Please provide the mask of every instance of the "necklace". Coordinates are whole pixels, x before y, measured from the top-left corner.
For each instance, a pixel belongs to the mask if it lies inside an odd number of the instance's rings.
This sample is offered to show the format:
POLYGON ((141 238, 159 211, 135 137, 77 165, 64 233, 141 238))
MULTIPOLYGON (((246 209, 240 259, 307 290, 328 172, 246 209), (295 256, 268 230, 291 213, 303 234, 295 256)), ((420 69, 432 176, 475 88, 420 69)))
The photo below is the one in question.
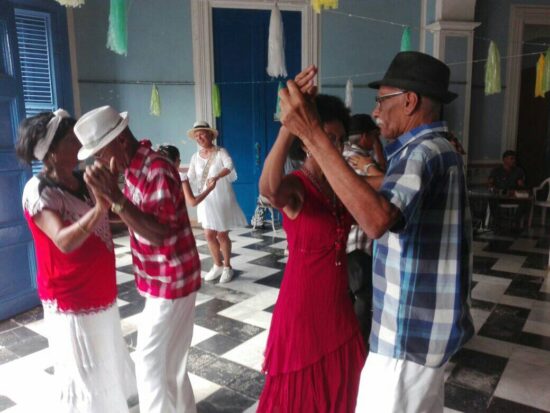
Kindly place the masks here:
MULTIPOLYGON (((303 167, 302 166, 301 170, 303 173, 310 181, 318 191, 320 193, 324 195, 329 199, 329 195, 326 190, 323 190, 321 183, 318 178, 313 175, 307 168, 303 167)), ((335 196, 334 192, 332 192, 333 198, 333 207, 335 200, 335 196)))
POLYGON ((335 265, 340 267, 341 263, 340 257, 345 246, 347 234, 344 229, 343 220, 343 206, 337 199, 334 191, 331 189, 332 199, 332 203, 329 195, 322 189, 321 182, 306 168, 302 166, 301 171, 304 174, 317 190, 323 196, 328 207, 336 222, 336 238, 334 243, 336 256, 335 265))

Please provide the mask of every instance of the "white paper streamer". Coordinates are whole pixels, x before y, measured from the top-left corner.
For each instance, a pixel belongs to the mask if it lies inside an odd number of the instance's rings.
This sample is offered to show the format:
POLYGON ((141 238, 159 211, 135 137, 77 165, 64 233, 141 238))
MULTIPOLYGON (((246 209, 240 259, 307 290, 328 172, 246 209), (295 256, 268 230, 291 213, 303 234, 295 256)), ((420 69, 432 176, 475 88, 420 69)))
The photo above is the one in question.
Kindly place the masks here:
POLYGON ((352 106, 353 96, 353 83, 351 79, 348 79, 346 83, 345 96, 345 106, 349 109, 351 110, 352 106))
POLYGON ((284 50, 284 34, 282 18, 280 11, 276 3, 275 4, 271 12, 269 28, 268 49, 268 59, 267 74, 272 77, 287 77, 287 73, 284 50))

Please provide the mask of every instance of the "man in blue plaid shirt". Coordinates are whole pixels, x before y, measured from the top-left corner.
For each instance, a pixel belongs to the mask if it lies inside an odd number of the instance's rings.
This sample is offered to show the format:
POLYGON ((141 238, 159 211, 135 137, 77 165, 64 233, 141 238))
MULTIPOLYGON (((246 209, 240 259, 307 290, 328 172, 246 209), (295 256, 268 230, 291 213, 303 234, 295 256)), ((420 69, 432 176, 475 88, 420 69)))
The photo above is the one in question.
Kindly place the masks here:
POLYGON ((356 412, 441 413, 444 405, 444 370, 448 361, 473 334, 474 329, 469 307, 472 264, 472 229, 462 157, 448 143, 446 123, 439 120, 442 106, 458 97, 448 90, 450 70, 443 62, 420 52, 401 52, 395 57, 382 80, 368 84, 378 90, 373 116, 381 130, 382 137, 387 138, 386 155, 390 164, 378 193, 368 181, 356 176, 333 147, 320 126, 311 98, 315 90, 311 85, 316 69, 310 66, 280 92, 283 124, 300 138, 317 161, 337 194, 369 237, 375 238, 373 257, 373 322, 370 340, 370 352, 362 373, 356 412))

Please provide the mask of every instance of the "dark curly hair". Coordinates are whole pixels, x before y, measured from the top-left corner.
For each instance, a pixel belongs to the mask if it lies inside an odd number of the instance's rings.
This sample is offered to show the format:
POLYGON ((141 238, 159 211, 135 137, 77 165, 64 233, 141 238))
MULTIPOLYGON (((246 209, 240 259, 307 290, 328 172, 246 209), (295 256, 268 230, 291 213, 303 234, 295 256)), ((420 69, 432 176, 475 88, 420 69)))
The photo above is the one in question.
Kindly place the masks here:
POLYGON ((176 147, 172 145, 164 144, 159 146, 157 152, 163 156, 167 157, 169 159, 173 162, 175 163, 179 158, 180 160, 180 153, 177 147, 176 147))
MULTIPOLYGON (((34 116, 24 119, 20 124, 18 130, 18 139, 16 145, 16 154, 21 160, 30 165, 32 161, 37 160, 34 154, 34 149, 37 143, 46 136, 48 123, 55 115, 51 112, 42 112, 34 116)), ((57 145, 66 134, 71 131, 76 123, 75 118, 69 117, 61 120, 50 146, 48 152, 55 149, 57 145)))
MULTIPOLYGON (((315 102, 318 114, 322 124, 334 121, 338 121, 341 122, 345 130, 346 138, 347 139, 349 129, 350 115, 350 111, 339 97, 328 95, 320 94, 315 97, 315 102)), ((306 155, 302 147, 301 141, 299 139, 295 139, 289 150, 289 157, 294 160, 299 160, 303 161, 305 159, 306 155)))

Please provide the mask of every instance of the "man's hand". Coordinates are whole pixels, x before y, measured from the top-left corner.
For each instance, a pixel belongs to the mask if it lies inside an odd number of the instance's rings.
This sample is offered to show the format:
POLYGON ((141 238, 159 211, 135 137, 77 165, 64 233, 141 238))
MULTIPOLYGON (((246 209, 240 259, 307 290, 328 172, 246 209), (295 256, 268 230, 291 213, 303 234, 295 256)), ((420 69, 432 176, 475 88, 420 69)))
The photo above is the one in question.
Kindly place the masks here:
POLYGON ((322 130, 320 122, 313 99, 309 99, 309 95, 304 95, 294 81, 290 80, 287 83, 287 88, 283 89, 279 92, 281 112, 281 122, 293 135, 297 136, 307 144, 315 131, 322 130))

